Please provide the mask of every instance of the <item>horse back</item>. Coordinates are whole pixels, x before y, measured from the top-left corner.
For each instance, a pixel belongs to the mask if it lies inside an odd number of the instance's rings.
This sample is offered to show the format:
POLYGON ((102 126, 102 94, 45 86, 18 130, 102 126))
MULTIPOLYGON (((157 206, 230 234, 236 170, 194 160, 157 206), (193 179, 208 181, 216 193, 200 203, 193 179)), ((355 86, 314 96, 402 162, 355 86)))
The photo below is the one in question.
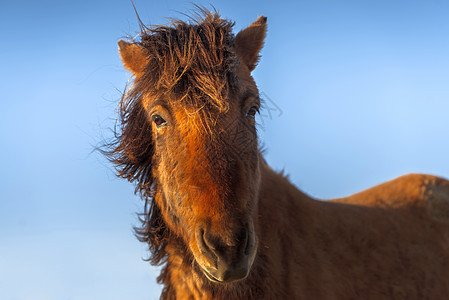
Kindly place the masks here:
POLYGON ((435 220, 449 223, 449 180, 437 176, 422 174, 408 174, 373 187, 345 198, 336 199, 330 201, 335 202, 384 208, 408 208, 417 212, 423 212, 431 218, 435 220))

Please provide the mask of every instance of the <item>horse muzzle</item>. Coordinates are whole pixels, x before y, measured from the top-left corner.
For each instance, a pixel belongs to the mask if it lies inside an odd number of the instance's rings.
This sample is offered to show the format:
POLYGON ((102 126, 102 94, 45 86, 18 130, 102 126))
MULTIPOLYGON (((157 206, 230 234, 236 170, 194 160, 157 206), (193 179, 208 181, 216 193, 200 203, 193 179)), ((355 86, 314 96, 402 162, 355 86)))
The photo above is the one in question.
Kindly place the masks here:
POLYGON ((247 278, 254 260, 257 247, 255 237, 253 225, 251 221, 251 225, 243 227, 240 232, 236 236, 235 242, 228 244, 224 243, 220 238, 212 235, 202 228, 197 229, 196 234, 196 239, 197 247, 202 257, 195 257, 203 272, 210 281, 215 282, 226 283, 247 278))

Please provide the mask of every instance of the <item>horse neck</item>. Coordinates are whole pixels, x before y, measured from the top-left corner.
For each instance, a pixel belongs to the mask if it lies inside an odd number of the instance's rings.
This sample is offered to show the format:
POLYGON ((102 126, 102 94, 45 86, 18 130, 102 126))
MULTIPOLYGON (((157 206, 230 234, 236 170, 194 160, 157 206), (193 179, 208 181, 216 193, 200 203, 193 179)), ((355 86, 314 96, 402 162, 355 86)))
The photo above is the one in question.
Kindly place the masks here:
MULTIPOLYGON (((319 202, 315 200, 295 187, 284 175, 274 171, 265 163, 261 163, 261 170, 262 178, 259 193, 258 209, 259 223, 260 225, 269 227, 279 231, 278 235, 294 236, 293 230, 301 230, 303 224, 309 225, 314 222, 310 216, 311 211, 316 210, 319 202)), ((258 236, 263 239, 266 233, 261 231, 258 236)))
POLYGON ((265 163, 261 163, 261 173, 262 175, 259 196, 256 224, 256 232, 259 242, 258 257, 263 258, 255 261, 255 263, 266 264, 267 262, 271 264, 270 269, 275 265, 280 267, 273 267, 281 272, 284 264, 289 264, 288 258, 308 251, 304 248, 305 243, 313 229, 320 226, 320 219, 312 217, 320 212, 319 202, 297 189, 285 176, 274 171, 265 163))

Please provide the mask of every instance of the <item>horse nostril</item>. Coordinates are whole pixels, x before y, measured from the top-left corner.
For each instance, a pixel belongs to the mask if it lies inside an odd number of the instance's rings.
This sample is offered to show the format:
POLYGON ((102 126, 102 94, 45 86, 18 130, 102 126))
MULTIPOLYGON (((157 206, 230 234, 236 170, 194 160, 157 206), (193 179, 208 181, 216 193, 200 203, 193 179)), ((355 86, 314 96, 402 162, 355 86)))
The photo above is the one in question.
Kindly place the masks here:
POLYGON ((214 244, 210 239, 211 238, 208 238, 205 231, 203 229, 203 240, 205 244, 208 248, 214 252, 217 251, 217 246, 215 245, 214 244))
POLYGON ((208 242, 206 237, 204 229, 200 228, 199 228, 196 233, 197 246, 201 253, 208 259, 211 264, 216 266, 218 258, 214 250, 216 250, 215 249, 209 241, 208 242))
POLYGON ((248 255, 249 254, 248 249, 248 244, 249 240, 248 236, 249 237, 247 228, 243 228, 241 232, 240 238, 239 241, 239 246, 241 250, 244 254, 244 255, 248 255))
POLYGON ((253 244, 252 241, 251 237, 250 237, 248 232, 246 229, 245 241, 244 245, 245 245, 244 251, 244 255, 249 255, 251 252, 253 244))
POLYGON ((244 250, 243 252, 245 256, 247 256, 251 254, 254 250, 256 243, 254 232, 254 225, 250 223, 246 229, 245 227, 245 239, 243 244, 244 250))

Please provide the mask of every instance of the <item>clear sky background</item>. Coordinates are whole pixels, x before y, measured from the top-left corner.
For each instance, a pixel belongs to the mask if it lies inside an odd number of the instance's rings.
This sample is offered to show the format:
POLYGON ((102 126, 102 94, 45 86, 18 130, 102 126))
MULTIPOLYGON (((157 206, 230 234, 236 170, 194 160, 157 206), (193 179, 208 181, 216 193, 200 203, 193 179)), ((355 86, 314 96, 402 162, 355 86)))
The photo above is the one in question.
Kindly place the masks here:
MULTIPOLYGON (((114 177, 112 168, 100 154, 90 152, 105 137, 109 137, 116 115, 116 107, 129 76, 123 69, 117 53, 117 41, 128 34, 134 35, 138 27, 132 6, 129 0, 99 1, 0 1, 0 83, 1 89, 0 146, 0 299, 157 299, 161 288, 154 283, 157 270, 141 259, 149 255, 133 235, 132 226, 137 224, 135 213, 142 211, 142 203, 133 193, 133 185, 114 177)), ((392 1, 231 1, 210 2, 224 15, 236 21, 236 32, 248 25, 262 14, 268 17, 268 33, 262 59, 254 75, 268 108, 259 119, 261 136, 266 149, 266 159, 277 170, 285 169, 294 183, 312 196, 325 199, 344 196, 409 172, 423 172, 449 177, 449 5, 447 1, 402 0, 392 1)), ((185 12, 192 8, 191 1, 162 1, 134 0, 144 22, 154 24, 166 23, 166 17, 183 17, 175 11, 185 12)))

